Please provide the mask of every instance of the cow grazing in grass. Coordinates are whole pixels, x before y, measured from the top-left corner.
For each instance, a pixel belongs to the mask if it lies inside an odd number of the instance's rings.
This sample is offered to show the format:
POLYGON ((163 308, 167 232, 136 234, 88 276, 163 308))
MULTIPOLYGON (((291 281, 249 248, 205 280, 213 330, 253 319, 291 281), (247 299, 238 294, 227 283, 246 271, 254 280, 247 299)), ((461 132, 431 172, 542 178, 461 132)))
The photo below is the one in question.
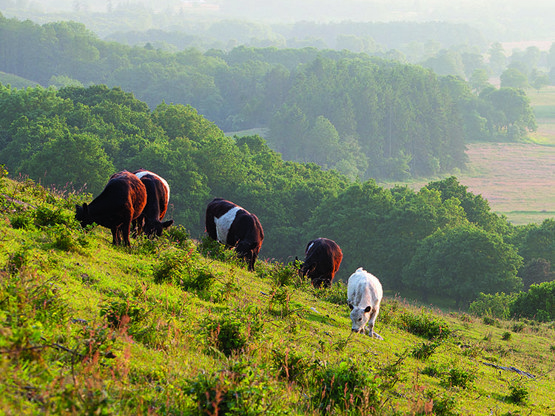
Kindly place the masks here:
POLYGON ((348 304, 351 311, 350 315, 352 322, 352 331, 358 333, 366 333, 370 336, 382 340, 384 339, 374 331, 374 324, 379 313, 380 305, 383 295, 383 290, 380 281, 373 275, 361 268, 359 268, 349 277, 347 290, 348 294, 348 304), (368 328, 365 327, 368 323, 368 328))
POLYGON ((305 260, 300 269, 300 274, 309 278, 314 287, 330 287, 333 279, 340 266, 343 256, 341 249, 334 241, 326 238, 318 238, 309 242, 305 250, 305 260))
POLYGON ((132 221, 140 216, 147 202, 147 195, 145 186, 137 176, 127 171, 122 171, 111 176, 109 181, 102 192, 90 204, 76 205, 76 219, 80 222, 83 227, 95 223, 111 229, 114 245, 122 244, 129 246, 129 233, 132 221))
POLYGON ((137 233, 144 231, 148 237, 155 235, 160 236, 163 230, 167 228, 173 224, 173 220, 162 222, 168 207, 170 195, 170 188, 166 180, 156 174, 144 169, 133 172, 141 181, 145 185, 147 196, 147 200, 146 205, 141 215, 135 220, 137 227, 137 233))
POLYGON ((248 270, 253 271, 255 262, 258 256, 264 237, 263 229, 256 215, 250 213, 241 207, 227 200, 220 198, 215 198, 208 205, 206 211, 206 231, 211 238, 220 242, 230 247, 234 247, 238 257, 242 258, 248 263, 248 270))

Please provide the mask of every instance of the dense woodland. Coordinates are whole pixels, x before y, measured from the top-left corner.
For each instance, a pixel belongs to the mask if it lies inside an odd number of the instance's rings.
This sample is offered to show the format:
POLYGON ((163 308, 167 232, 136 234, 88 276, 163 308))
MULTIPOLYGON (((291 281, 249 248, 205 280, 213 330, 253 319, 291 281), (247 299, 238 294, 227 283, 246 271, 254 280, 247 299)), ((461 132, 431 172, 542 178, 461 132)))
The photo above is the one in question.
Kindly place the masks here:
MULTIPOLYGON (((532 284, 553 280, 555 221, 516 227, 492 212, 484 198, 470 193, 453 177, 429 184, 417 192, 404 187, 385 189, 376 185, 375 180, 353 181, 335 171, 326 171, 315 164, 284 161, 280 154, 270 149, 262 138, 256 135, 237 138, 226 137, 222 130, 202 116, 192 106, 161 104, 154 110, 121 89, 99 85, 88 87, 45 88, 39 87, 19 90, 4 86, 0 89, 0 151, 5 168, 12 175, 24 175, 62 192, 83 190, 97 196, 113 172, 124 169, 148 168, 165 177, 172 188, 170 216, 196 236, 203 236, 205 204, 214 196, 223 196, 258 214, 266 234, 261 256, 287 262, 302 256, 305 245, 312 238, 323 236, 336 240, 343 249, 344 260, 337 278, 344 279, 361 264, 378 276, 390 293, 400 292, 423 299, 431 299, 440 294, 462 307, 481 293, 516 292, 532 284)), ((545 305, 547 315, 553 312, 545 305)))
POLYGON ((129 91, 154 110, 160 103, 190 105, 224 131, 235 131, 253 128, 268 128, 267 139, 271 148, 281 153, 286 160, 316 163, 325 168, 333 168, 353 179, 384 178, 397 179, 454 172, 465 167, 464 143, 475 140, 519 140, 537 126, 524 91, 511 86, 499 88, 477 83, 472 84, 455 75, 439 75, 423 67, 380 58, 364 53, 307 47, 302 49, 258 48, 239 46, 230 50, 212 49, 202 52, 195 48, 173 53, 150 45, 132 47, 101 40, 83 25, 71 22, 48 23, 41 25, 0 16, 0 71, 41 84, 57 86, 103 84, 129 91))

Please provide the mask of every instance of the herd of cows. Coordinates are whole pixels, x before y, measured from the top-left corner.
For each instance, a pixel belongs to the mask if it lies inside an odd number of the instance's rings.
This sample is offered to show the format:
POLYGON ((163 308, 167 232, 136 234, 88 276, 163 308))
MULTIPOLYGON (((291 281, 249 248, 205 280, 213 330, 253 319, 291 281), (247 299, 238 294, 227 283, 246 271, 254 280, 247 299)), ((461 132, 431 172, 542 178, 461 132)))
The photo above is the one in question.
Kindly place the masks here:
MULTIPOLYGON (((90 204, 76 205, 76 218, 83 227, 95 223, 111 230, 114 245, 130 245, 129 236, 132 229, 138 234, 144 233, 150 237, 155 235, 160 236, 164 230, 173 224, 173 220, 162 221, 167 211, 170 195, 170 187, 166 180, 154 173, 144 169, 140 169, 134 172, 122 171, 112 175, 104 189, 90 204)), ((206 211, 206 231, 210 238, 235 249, 237 256, 247 262, 249 272, 253 271, 264 237, 263 229, 258 217, 230 201, 220 198, 215 198, 208 205, 206 211)), ((379 339, 384 339, 373 330, 378 315, 383 292, 381 284, 377 278, 360 267, 349 277, 347 291, 353 332, 366 333, 370 336, 379 339)), ((315 287, 330 287, 333 279, 340 266, 343 256, 341 249, 334 241, 326 238, 318 238, 309 242, 305 250, 305 259, 300 267, 299 274, 309 279, 315 287)))

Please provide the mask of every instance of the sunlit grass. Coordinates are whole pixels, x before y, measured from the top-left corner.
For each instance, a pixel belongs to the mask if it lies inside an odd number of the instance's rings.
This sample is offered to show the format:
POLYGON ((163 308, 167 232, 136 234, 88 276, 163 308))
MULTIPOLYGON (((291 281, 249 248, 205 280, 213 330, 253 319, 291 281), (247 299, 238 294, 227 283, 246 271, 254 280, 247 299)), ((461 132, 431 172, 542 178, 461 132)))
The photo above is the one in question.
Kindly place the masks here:
MULTIPOLYGON (((555 377, 555 332, 553 324, 530 321, 497 321, 493 326, 463 312, 449 313, 405 301, 387 293, 375 327, 384 342, 351 332, 344 284, 329 291, 316 290, 282 265, 259 261, 256 274, 231 258, 224 261, 189 254, 198 247, 195 241, 175 243, 166 235, 154 241, 133 240, 130 248, 112 246, 110 232, 97 226, 84 235, 74 234, 70 242, 79 248, 68 250, 51 247, 53 236, 46 227, 12 228, 11 221, 16 215, 31 216, 46 194, 32 185, 16 184, 0 177, 0 193, 31 205, 27 206, 2 200, 0 206, 0 414, 200 414, 228 409, 229 414, 382 414, 387 415, 424 414, 432 410, 437 414, 491 414, 548 414, 554 409, 555 377), (186 287, 178 280, 155 281, 155 271, 168 251, 173 251, 185 261, 195 261, 194 270, 208 270, 214 281, 207 287, 186 287), (518 368, 537 377, 532 380, 484 364, 518 368), (330 385, 339 377, 356 390, 330 385), (449 336, 439 338, 437 328, 449 328, 449 336), (320 409, 319 403, 330 403, 330 410, 320 409), (220 329, 225 326, 233 330, 223 336, 220 329), (515 403, 507 399, 511 395, 523 402, 515 403), (413 334, 416 330, 433 340, 413 334), (350 398, 357 390, 362 396, 350 398), (432 350, 426 343, 437 343, 432 350), (412 354, 426 349, 427 354, 412 354)), ((71 208, 61 200, 51 202, 62 207, 69 216, 71 208)))

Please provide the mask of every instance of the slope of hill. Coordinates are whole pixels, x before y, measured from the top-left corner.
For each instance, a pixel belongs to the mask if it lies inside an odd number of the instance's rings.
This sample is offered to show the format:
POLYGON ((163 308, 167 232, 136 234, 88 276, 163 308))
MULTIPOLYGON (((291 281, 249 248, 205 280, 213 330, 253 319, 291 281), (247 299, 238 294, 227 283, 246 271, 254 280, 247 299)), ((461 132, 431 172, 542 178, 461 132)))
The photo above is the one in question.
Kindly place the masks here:
POLYGON ((293 266, 258 262, 256 273, 251 273, 228 252, 210 241, 192 241, 183 228, 175 227, 158 240, 134 239, 130 248, 112 247, 110 232, 100 227, 83 231, 73 218, 73 205, 83 201, 84 196, 49 192, 30 181, 17 182, 0 177, 0 396, 0 413, 8 415, 37 414, 335 414, 542 415, 555 414, 555 325, 526 321, 502 321, 415 307, 398 298, 385 298, 375 329, 385 338, 384 342, 351 332, 345 285, 336 285, 330 290, 316 290, 298 279, 293 266))

